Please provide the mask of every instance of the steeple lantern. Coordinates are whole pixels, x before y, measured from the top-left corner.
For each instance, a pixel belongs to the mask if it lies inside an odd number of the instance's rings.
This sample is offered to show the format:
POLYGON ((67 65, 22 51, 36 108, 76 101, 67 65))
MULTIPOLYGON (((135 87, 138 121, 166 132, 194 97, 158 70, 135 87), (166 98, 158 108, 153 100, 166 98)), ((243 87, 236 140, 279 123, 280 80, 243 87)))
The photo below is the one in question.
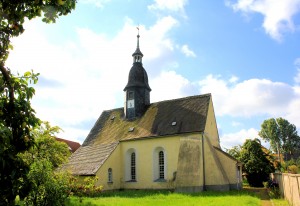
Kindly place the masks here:
MULTIPOLYGON (((132 54, 133 58, 133 63, 138 62, 142 63, 142 59, 143 55, 141 51, 140 52, 139 44, 139 40, 140 36, 138 32, 137 39, 137 46, 136 51, 132 54)), ((138 30, 139 32, 139 27, 138 30)))

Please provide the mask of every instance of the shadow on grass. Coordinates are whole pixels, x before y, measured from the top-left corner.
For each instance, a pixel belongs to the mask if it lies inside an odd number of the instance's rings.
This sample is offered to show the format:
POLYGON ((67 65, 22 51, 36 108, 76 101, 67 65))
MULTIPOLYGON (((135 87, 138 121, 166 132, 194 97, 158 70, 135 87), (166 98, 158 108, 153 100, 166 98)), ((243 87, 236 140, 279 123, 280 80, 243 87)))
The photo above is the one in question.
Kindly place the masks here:
POLYGON ((270 200, 270 196, 269 198, 268 192, 266 188, 265 188, 249 187, 245 187, 244 190, 245 191, 249 192, 251 195, 251 193, 256 195, 257 196, 262 200, 270 200))

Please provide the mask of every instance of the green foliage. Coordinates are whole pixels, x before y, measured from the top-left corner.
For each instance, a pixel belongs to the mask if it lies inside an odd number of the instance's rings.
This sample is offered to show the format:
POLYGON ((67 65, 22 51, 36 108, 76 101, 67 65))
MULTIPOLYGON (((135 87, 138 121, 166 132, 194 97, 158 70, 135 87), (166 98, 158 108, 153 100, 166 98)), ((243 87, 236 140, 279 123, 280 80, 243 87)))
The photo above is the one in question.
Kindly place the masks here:
POLYGON ((242 146, 238 145, 239 146, 234 146, 234 147, 230 149, 226 149, 226 152, 230 155, 238 160, 242 159, 241 158, 241 154, 242 146))
POLYGON ((48 122, 43 122, 39 127, 32 131, 33 137, 35 138, 35 142, 34 146, 24 153, 20 154, 20 157, 30 166, 30 170, 27 176, 27 182, 29 186, 28 190, 30 191, 28 195, 24 198, 24 205, 62 205, 65 201, 68 196, 69 192, 69 184, 70 176, 64 173, 53 170, 66 161, 70 155, 70 152, 67 145, 64 143, 57 141, 54 136, 56 133, 60 131, 60 127, 51 127, 48 122))
POLYGON ((40 121, 35 115, 35 111, 31 106, 31 99, 35 92, 34 88, 29 86, 30 82, 36 83, 38 75, 31 72, 27 72, 22 76, 18 77, 10 76, 10 80, 9 83, 4 80, 4 76, 0 74, 0 157, 0 185, 6 185, 0 191, 0 199, 3 200, 0 204, 9 205, 13 205, 16 195, 24 196, 28 190, 26 184, 26 175, 29 170, 29 166, 20 158, 19 153, 28 150, 34 143, 34 139, 32 134, 32 130, 39 125, 40 121), (11 96, 13 97, 13 101, 11 101, 11 96), (13 91, 13 94, 8 92, 13 91))
POLYGON ((296 174, 300 172, 299 170, 300 166, 300 158, 296 159, 298 160, 292 159, 288 161, 285 161, 282 165, 282 172, 286 172, 294 174, 296 174))
POLYGON ((241 160, 243 163, 243 169, 247 174, 247 179, 250 186, 263 187, 263 182, 268 180, 269 174, 273 172, 274 172, 275 169, 273 165, 269 159, 268 160, 268 156, 262 149, 262 147, 258 139, 253 140, 247 139, 243 145, 242 147, 241 154, 241 160))
POLYGON ((40 159, 42 160, 35 161, 31 164, 31 168, 28 174, 28 179, 31 183, 31 188, 29 194, 25 197, 24 202, 25 205, 36 206, 63 205, 66 200, 68 196, 69 186, 69 178, 66 173, 59 173, 57 172, 53 173, 53 167, 50 161, 44 159, 40 159))
POLYGON ((295 165, 292 165, 288 166, 288 172, 292 174, 297 174, 299 170, 297 166, 295 165))
POLYGON ((22 156, 25 161, 30 165, 31 164, 36 160, 46 160, 50 161, 53 167, 56 168, 62 164, 62 163, 66 162, 71 154, 69 150, 68 146, 66 143, 57 141, 55 138, 56 133, 57 133, 61 130, 58 126, 52 127, 50 126, 49 122, 43 122, 39 127, 32 131, 32 133, 35 139, 35 143, 33 147, 29 150, 28 151, 23 153, 22 156))
POLYGON ((298 136, 296 127, 288 121, 280 117, 275 119, 273 118, 266 120, 262 123, 260 133, 259 131, 259 136, 263 139, 269 142, 273 151, 280 154, 280 153, 284 155, 284 159, 287 160, 293 157, 295 153, 296 152, 300 150, 300 137, 298 136))
POLYGON ((98 181, 98 177, 96 176, 90 176, 85 178, 84 178, 83 182, 80 182, 77 178, 73 177, 71 180, 70 186, 71 194, 76 196, 83 197, 83 196, 88 197, 95 197, 100 195, 103 189, 103 187, 101 186, 95 186, 97 181, 98 181))

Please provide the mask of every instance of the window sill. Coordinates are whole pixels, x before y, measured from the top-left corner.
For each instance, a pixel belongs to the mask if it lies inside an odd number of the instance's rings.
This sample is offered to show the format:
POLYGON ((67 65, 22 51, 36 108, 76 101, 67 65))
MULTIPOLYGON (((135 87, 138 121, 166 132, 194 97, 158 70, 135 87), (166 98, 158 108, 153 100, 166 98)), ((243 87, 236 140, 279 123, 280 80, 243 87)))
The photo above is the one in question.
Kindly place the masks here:
POLYGON ((111 180, 110 182, 106 182, 109 184, 113 184, 113 182, 111 180))
POLYGON ((165 179, 160 179, 162 178, 154 180, 154 182, 167 182, 167 180, 165 179))
POLYGON ((125 181, 128 182, 138 182, 135 180, 127 180, 129 181, 125 181))

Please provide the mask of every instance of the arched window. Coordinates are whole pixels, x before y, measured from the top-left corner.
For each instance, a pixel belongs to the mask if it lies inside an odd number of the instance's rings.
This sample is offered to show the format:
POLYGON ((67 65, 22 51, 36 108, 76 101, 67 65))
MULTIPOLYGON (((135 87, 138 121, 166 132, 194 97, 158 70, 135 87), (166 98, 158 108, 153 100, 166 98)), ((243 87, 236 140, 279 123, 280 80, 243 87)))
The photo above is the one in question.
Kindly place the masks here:
POLYGON ((166 181, 167 177, 167 164, 166 162, 167 158, 165 149, 162 147, 156 147, 153 151, 153 181, 158 182, 162 182, 166 181))
POLYGON ((137 180, 137 163, 138 153, 135 148, 131 148, 127 150, 124 156, 125 156, 125 168, 124 178, 126 182, 136 182, 137 180))
POLYGON ((159 151, 158 159, 159 165, 159 179, 164 179, 164 170, 165 172, 164 167, 164 153, 163 151, 159 151))
POLYGON ((111 183, 113 182, 112 169, 113 168, 109 168, 108 171, 108 182, 111 183))
POLYGON ((130 162, 131 166, 130 164, 131 167, 130 170, 131 168, 130 172, 131 180, 136 180, 136 157, 135 152, 132 152, 131 155, 131 164, 130 162))

